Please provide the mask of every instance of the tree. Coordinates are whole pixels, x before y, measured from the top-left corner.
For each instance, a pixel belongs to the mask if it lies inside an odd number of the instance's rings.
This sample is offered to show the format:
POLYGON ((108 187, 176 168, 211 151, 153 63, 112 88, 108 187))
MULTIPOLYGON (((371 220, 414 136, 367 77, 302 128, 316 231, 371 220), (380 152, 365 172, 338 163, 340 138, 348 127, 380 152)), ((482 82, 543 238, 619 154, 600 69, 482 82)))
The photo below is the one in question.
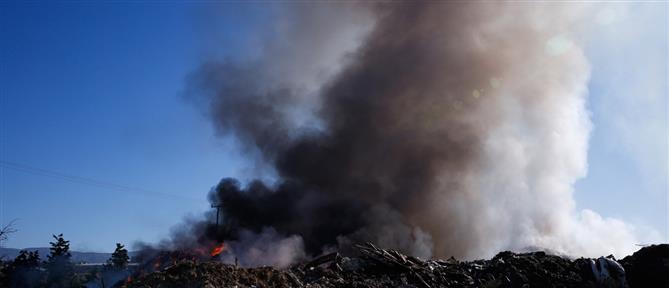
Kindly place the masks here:
MULTIPOLYGON (((14 267, 10 264, 13 262, 6 262, 5 259, 6 255, 2 254, 4 255, 0 255, 0 286, 7 286, 8 281, 10 281, 9 277, 13 271, 14 267)), ((0 248, 3 247, 3 242, 7 240, 9 235, 18 231, 14 228, 14 224, 17 220, 12 220, 7 224, 0 227, 0 248)))
POLYGON ((116 248, 107 262, 108 265, 112 268, 117 270, 121 270, 126 268, 129 262, 128 250, 123 247, 125 246, 119 243, 116 243, 116 248))
POLYGON ((50 248, 50 255, 48 255, 48 262, 53 262, 62 260, 66 260, 69 262, 71 255, 69 251, 69 241, 66 241, 63 237, 62 233, 57 236, 55 235, 51 235, 57 242, 50 242, 51 247, 50 248))
POLYGON ((16 219, 11 221, 0 229, 0 242, 7 240, 9 234, 17 232, 18 230, 15 229, 14 226, 16 219))
POLYGON ((127 269, 130 258, 127 251, 122 244, 116 242, 116 248, 109 259, 108 258, 107 263, 104 267, 103 270, 98 273, 93 274, 94 278, 100 281, 100 285, 104 287, 106 283, 115 283, 130 276, 132 271, 127 269))
POLYGON ((63 234, 59 234, 58 236, 52 235, 56 242, 51 242, 50 253, 47 258, 48 258, 45 264, 47 272, 47 282, 49 283, 49 287, 72 287, 74 279, 74 267, 70 261, 71 257, 69 250, 69 241, 67 241, 63 238, 63 234))
POLYGON ((44 280, 44 273, 39 269, 40 265, 40 260, 38 251, 29 252, 24 250, 21 250, 18 256, 6 267, 5 271, 6 275, 2 282, 3 285, 9 287, 39 287, 44 280))
POLYGON ((13 264, 15 266, 19 267, 23 267, 31 269, 35 269, 39 267, 40 263, 40 259, 39 254, 37 250, 30 252, 25 250, 21 250, 18 256, 14 259, 13 264))
POLYGON ((11 234, 17 232, 18 230, 14 228, 14 223, 15 225, 16 220, 12 220, 7 224, 6 225, 1 227, 0 230, 0 247, 2 247, 2 242, 7 240, 10 233, 11 234))

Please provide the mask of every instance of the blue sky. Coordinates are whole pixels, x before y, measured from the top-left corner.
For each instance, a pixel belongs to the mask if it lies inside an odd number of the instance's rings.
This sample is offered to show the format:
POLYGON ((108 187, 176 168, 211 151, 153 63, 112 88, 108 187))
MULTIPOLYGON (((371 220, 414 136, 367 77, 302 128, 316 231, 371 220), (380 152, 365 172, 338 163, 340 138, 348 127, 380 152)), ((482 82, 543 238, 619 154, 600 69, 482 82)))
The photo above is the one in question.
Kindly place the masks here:
MULTIPOLYGON (((206 193, 224 176, 244 176, 247 166, 229 141, 216 136, 208 119, 182 96, 186 76, 206 58, 244 57, 257 51, 255 40, 271 25, 271 9, 260 5, 191 6, 177 3, 159 4, 105 3, 16 4, 3 2, 0 6, 0 159, 6 165, 0 167, 0 224, 16 218, 19 231, 3 244, 8 247, 47 246, 51 234, 64 233, 78 251, 112 251, 115 242, 156 241, 167 235, 170 228, 189 214, 197 215, 209 208, 206 193), (93 185, 59 176, 38 169, 107 182, 132 188, 113 189, 108 185, 93 185)), ((576 206, 657 230, 667 239, 668 220, 667 179, 667 13, 666 4, 658 7, 641 7, 595 29, 596 36, 585 49, 592 66, 589 103, 594 129, 591 135, 588 176, 576 183, 576 206), (636 98, 635 93, 648 94, 646 90, 657 93, 656 97, 636 98), (663 80, 647 83, 649 71, 663 80)))
POLYGON ((198 13, 186 5, 78 4, 53 4, 13 5, 5 3, 0 11, 2 80, 2 160, 81 177, 85 177, 180 196, 174 197, 108 189, 2 168, 1 193, 1 223, 17 218, 18 231, 5 245, 9 247, 47 246, 51 233, 64 233, 77 250, 109 250, 117 240, 129 244, 135 240, 154 241, 165 235, 184 215, 208 209, 206 193, 224 175, 235 175, 236 161, 225 148, 227 144, 213 135, 208 120, 181 96, 185 76, 200 63, 196 38, 198 26, 192 22, 198 13))
MULTIPOLYGON (((594 127, 591 133, 588 160, 589 167, 587 176, 576 183, 576 202, 579 209, 591 209, 603 215, 622 219, 642 230, 653 229, 664 242, 669 241, 668 231, 669 227, 668 146, 668 77, 667 68, 669 64, 667 3, 604 4, 593 13, 593 22, 591 35, 585 50, 591 66, 588 106, 594 127)), ((649 231, 637 231, 642 235, 649 231)))

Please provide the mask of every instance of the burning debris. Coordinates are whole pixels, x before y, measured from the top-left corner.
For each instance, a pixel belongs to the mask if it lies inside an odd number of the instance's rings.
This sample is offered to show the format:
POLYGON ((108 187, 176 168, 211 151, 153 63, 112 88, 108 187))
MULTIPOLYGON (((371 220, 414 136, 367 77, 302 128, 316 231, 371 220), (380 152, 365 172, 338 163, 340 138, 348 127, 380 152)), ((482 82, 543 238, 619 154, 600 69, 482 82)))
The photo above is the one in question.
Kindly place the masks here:
POLYGON ((156 272, 135 276, 133 280, 117 283, 117 287, 389 287, 583 287, 591 288, 604 287, 608 288, 631 287, 667 287, 669 271, 669 244, 659 245, 644 248, 619 262, 612 257, 604 257, 597 259, 580 259, 573 260, 540 252, 524 253, 501 252, 489 260, 459 261, 452 258, 445 260, 425 260, 388 249, 381 249, 370 243, 356 246, 358 256, 346 257, 336 253, 330 253, 307 262, 280 269, 269 267, 243 268, 218 262, 201 262, 190 259, 183 259, 156 272), (626 279, 624 270, 621 275, 615 268, 622 265, 629 271, 626 279), (592 263, 611 263, 602 265, 592 263))
POLYGON ((226 247, 224 243, 222 243, 213 248, 210 254, 213 257, 217 256, 222 253, 225 249, 225 247, 226 247))
MULTIPOLYGON (((219 133, 236 138, 246 156, 269 168, 272 182, 255 179, 247 183, 225 177, 210 191, 209 199, 215 211, 181 225, 168 241, 140 249, 139 264, 128 277, 129 265, 120 265, 121 287, 621 287, 668 287, 669 258, 667 245, 650 246, 618 262, 613 256, 574 260, 541 252, 524 253, 500 252, 489 260, 474 260, 503 250, 537 246, 573 255, 590 256, 625 251, 635 239, 627 225, 586 210, 578 214, 573 201, 573 184, 586 173, 588 137, 591 127, 586 106, 589 65, 579 44, 581 8, 551 3, 443 2, 394 2, 351 4, 285 4, 293 19, 276 29, 280 35, 263 44, 259 58, 252 61, 207 62, 189 77, 187 93, 195 102, 204 103, 219 133), (335 43, 323 38, 340 39, 340 33, 346 34, 354 45, 335 43), (343 24, 341 19, 364 22, 364 29, 343 24), (343 25, 356 31, 337 31, 343 25)), ((59 237, 47 264, 49 284, 70 281, 74 274, 67 241, 59 237)), ((29 275, 42 272, 35 254, 25 254, 2 270, 29 275)), ((0 274, 5 282, 17 280, 0 274)))

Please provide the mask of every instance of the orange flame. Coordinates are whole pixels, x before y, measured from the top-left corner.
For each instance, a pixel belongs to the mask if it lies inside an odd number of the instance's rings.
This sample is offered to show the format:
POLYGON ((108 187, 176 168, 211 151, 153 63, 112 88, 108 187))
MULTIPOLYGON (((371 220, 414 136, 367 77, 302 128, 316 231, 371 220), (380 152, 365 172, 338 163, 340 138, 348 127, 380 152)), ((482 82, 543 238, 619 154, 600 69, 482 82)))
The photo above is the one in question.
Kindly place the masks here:
POLYGON ((221 244, 213 248, 210 254, 213 257, 218 255, 224 251, 225 251, 226 247, 224 243, 221 243, 221 244))

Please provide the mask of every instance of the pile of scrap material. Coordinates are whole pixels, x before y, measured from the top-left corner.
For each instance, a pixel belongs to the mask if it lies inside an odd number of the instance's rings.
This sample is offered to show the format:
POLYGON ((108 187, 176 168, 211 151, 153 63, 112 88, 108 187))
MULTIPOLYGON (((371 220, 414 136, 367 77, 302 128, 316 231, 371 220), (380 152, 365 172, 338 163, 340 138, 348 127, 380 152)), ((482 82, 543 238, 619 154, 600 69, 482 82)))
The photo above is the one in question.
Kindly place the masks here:
POLYGON ((200 262, 185 259, 158 271, 134 277, 116 285, 122 287, 408 287, 633 287, 666 287, 669 271, 669 245, 658 245, 645 248, 619 262, 610 256, 597 259, 580 259, 572 260, 540 252, 522 253, 502 252, 491 259, 465 262, 453 259, 443 260, 425 260, 405 255, 393 250, 381 249, 371 244, 357 246, 360 253, 355 257, 343 257, 336 253, 325 255, 308 262, 281 270, 269 267, 243 268, 217 262, 200 262))
POLYGON ((669 244, 647 246, 641 249, 630 256, 623 258, 620 262, 623 266, 626 273, 627 281, 631 287, 669 287, 669 244))
POLYGON ((248 268, 240 268, 218 262, 200 262, 189 260, 184 260, 174 265, 168 266, 163 270, 154 272, 137 277, 132 277, 114 286, 119 287, 296 287, 297 285, 293 279, 288 278, 288 274, 270 267, 248 268))

